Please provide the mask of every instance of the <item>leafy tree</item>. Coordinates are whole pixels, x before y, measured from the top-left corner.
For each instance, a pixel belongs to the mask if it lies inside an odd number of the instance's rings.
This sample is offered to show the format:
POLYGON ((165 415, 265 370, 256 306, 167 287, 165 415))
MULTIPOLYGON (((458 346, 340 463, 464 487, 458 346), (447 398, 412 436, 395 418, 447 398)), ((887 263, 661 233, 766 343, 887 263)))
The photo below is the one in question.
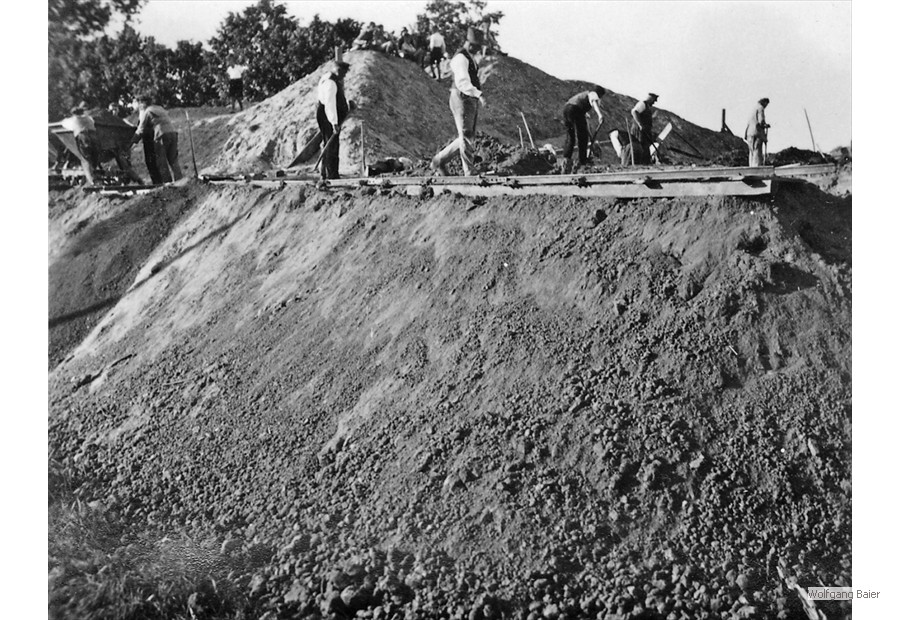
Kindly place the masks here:
POLYGON ((168 52, 168 72, 174 84, 174 98, 179 106, 199 106, 207 104, 217 99, 217 87, 216 56, 211 52, 203 49, 203 43, 193 43, 186 41, 178 41, 175 50, 168 52))
POLYGON ((59 34, 64 32, 77 37, 86 37, 102 31, 109 23, 114 14, 121 14, 127 18, 138 12, 146 0, 48 0, 48 20, 51 34, 55 33, 59 34))
POLYGON ((415 29, 421 33, 431 33, 435 26, 444 36, 448 51, 452 53, 460 47, 465 41, 468 28, 482 29, 484 19, 488 20, 492 26, 491 32, 496 34, 492 27, 498 25, 503 16, 502 12, 486 12, 487 1, 483 0, 430 0, 426 6, 424 14, 417 15, 415 29))
POLYGON ((92 78, 88 74, 95 68, 87 64, 86 42, 101 32, 110 22, 114 14, 125 16, 126 20, 140 10, 146 0, 48 0, 48 113, 50 119, 58 119, 68 114, 68 110, 88 93, 78 85, 90 82, 92 78))
POLYGON ((241 13, 229 13, 215 36, 209 43, 219 63, 219 84, 224 89, 228 83, 223 71, 233 60, 247 65, 248 69, 244 76, 245 93, 250 100, 269 96, 283 89, 292 82, 291 76, 296 73, 298 61, 295 52, 296 32, 299 26, 295 18, 287 14, 287 8, 270 0, 260 0, 257 4, 246 9, 241 13))
POLYGON ((333 58, 333 51, 336 46, 340 46, 345 49, 349 48, 361 29, 360 23, 348 18, 339 19, 335 24, 323 20, 316 14, 312 19, 309 25, 298 29, 293 51, 298 61, 291 76, 293 82, 314 71, 324 63, 333 58))

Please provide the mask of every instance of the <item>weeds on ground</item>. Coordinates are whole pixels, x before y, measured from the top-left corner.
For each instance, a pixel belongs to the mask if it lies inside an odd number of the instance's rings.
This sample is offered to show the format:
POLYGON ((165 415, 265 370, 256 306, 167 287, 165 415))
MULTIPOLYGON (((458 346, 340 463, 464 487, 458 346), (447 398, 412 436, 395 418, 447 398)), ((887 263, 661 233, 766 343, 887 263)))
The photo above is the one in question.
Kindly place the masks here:
POLYGON ((98 502, 86 503, 77 498, 70 479, 58 464, 51 463, 48 535, 48 559, 49 617, 53 619, 93 620, 160 619, 245 618, 249 603, 236 581, 235 560, 220 553, 220 542, 211 536, 203 539, 194 538, 186 531, 162 533, 145 524, 130 522, 108 511, 98 502))

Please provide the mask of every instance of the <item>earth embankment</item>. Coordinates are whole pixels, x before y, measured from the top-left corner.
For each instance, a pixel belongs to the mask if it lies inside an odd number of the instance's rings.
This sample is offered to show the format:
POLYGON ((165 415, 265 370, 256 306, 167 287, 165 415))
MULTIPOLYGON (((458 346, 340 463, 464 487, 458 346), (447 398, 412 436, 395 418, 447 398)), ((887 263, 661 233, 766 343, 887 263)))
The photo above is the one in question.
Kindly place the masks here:
MULTIPOLYGON (((88 285, 120 261, 114 302, 92 316, 89 332, 50 374, 50 455, 77 497, 128 528, 206 536, 221 544, 214 556, 242 604, 281 615, 319 610, 416 609, 427 615, 463 610, 485 619, 504 613, 599 617, 597 613, 698 613, 794 614, 800 603, 779 578, 777 569, 834 584, 850 581, 850 202, 804 184, 763 200, 724 198, 625 201, 550 197, 475 200, 449 195, 423 200, 392 194, 192 185, 158 190, 164 224, 138 216, 142 198, 103 213, 100 202, 73 207, 92 211, 92 218, 51 217, 51 270, 88 285), (147 239, 148 246, 125 255, 133 239, 147 239)), ((91 583, 50 548, 58 592, 91 583)))

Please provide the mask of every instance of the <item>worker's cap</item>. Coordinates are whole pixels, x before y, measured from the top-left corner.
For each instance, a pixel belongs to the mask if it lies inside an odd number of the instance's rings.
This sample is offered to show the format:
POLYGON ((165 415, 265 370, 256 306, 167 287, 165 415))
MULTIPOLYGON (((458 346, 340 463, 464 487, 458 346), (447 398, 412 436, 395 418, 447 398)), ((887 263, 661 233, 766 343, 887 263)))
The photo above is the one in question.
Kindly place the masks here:
POLYGON ((653 99, 655 100, 659 98, 660 97, 656 94, 651 92, 650 94, 649 92, 647 99, 653 99))
POLYGON ((469 27, 467 31, 467 36, 466 41, 471 44, 482 46, 484 38, 484 34, 481 30, 471 27, 469 27))
POLYGON ((77 106, 72 107, 70 111, 71 115, 79 115, 84 113, 85 109, 80 105, 75 105, 77 106))
POLYGON ((770 100, 766 97, 759 99, 759 103, 764 104, 768 104, 770 100))
POLYGON ((601 97, 606 93, 606 89, 601 86, 597 85, 596 85, 593 90, 597 95, 601 97))

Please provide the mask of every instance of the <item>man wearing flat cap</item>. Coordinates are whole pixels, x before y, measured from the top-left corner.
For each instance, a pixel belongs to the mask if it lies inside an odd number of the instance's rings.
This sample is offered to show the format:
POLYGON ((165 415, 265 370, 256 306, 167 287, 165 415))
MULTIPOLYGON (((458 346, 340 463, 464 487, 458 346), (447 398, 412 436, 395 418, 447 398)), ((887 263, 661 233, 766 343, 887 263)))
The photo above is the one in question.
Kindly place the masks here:
POLYGON ((322 134, 324 147, 321 165, 321 175, 323 180, 339 178, 339 144, 341 127, 349 112, 349 105, 344 92, 344 78, 350 65, 342 60, 339 53, 330 69, 321 77, 318 87, 318 102, 316 114, 317 123, 322 134))
POLYGON ((640 148, 634 155, 634 162, 638 165, 651 165, 651 153, 650 148, 654 140, 653 129, 652 125, 653 121, 653 106, 658 99, 658 95, 654 93, 649 93, 643 101, 639 101, 631 110, 631 114, 635 124, 632 134, 638 141, 640 148))
POLYGON ((71 109, 71 116, 63 120, 61 124, 63 128, 72 131, 80 160, 86 177, 87 185, 94 185, 96 172, 100 165, 101 151, 99 140, 92 117, 87 114, 87 104, 83 102, 71 109))
POLYGON ((769 99, 765 97, 759 100, 748 122, 745 132, 744 138, 749 148, 749 166, 754 167, 765 165, 765 159, 763 150, 767 140, 767 130, 769 126, 766 122, 765 115, 765 109, 769 103, 769 99))
POLYGON ((457 150, 462 163, 463 175, 470 176, 473 170, 474 142, 479 105, 484 105, 477 65, 473 56, 481 50, 483 39, 483 32, 474 28, 469 28, 465 42, 452 58, 450 64, 453 80, 450 92, 449 104, 457 129, 457 138, 433 157, 431 165, 433 171, 442 175, 448 174, 444 166, 457 150))

